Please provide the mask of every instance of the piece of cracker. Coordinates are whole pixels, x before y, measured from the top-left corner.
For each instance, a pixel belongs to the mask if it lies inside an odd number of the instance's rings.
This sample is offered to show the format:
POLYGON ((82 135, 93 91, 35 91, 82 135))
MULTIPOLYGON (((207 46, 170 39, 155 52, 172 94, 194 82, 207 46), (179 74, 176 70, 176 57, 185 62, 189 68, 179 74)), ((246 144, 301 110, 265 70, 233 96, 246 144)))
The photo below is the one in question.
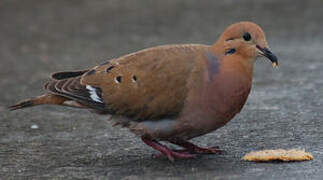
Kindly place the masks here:
POLYGON ((304 150, 293 149, 287 150, 281 149, 278 149, 274 150, 266 150, 251 152, 246 154, 242 159, 248 161, 264 162, 267 161, 274 161, 278 160, 279 161, 300 161, 313 160, 313 156, 309 153, 304 151, 304 150))

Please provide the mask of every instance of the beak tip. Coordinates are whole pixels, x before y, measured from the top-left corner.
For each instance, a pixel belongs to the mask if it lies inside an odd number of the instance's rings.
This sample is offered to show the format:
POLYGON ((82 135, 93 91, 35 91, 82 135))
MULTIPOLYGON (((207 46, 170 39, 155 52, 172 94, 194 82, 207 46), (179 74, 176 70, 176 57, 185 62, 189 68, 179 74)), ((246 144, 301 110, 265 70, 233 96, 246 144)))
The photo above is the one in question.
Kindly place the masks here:
POLYGON ((266 48, 263 48, 257 45, 256 47, 263 53, 260 54, 266 57, 272 62, 272 66, 275 68, 278 68, 278 60, 277 56, 272 53, 269 49, 265 47, 266 48))

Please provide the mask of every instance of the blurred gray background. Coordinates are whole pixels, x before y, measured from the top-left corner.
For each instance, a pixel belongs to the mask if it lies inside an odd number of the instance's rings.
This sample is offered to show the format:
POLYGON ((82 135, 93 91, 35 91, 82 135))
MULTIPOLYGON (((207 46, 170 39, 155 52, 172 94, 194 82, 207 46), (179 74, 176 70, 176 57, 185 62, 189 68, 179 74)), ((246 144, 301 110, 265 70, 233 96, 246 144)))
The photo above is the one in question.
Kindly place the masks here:
POLYGON ((57 0, 53 1, 45 0, 1 0, 0 5, 0 165, 0 179, 322 179, 323 175, 323 111, 323 1, 319 0, 296 1, 292 0, 281 1, 265 0, 226 0, 222 1, 208 0, 162 0, 158 1, 140 0, 110 0, 106 1, 94 0, 57 0), (273 69, 268 61, 261 59, 256 62, 253 89, 242 112, 224 127, 213 133, 193 140, 197 143, 204 146, 216 145, 227 152, 222 155, 201 156, 192 160, 181 160, 171 163, 166 159, 155 159, 151 157, 154 151, 125 129, 113 128, 105 116, 96 115, 85 110, 50 106, 43 106, 9 113, 5 107, 21 99, 42 94, 42 86, 47 80, 51 72, 58 71, 81 69, 97 65, 108 59, 156 45, 182 43, 195 43, 212 44, 228 25, 243 20, 254 21, 262 27, 266 33, 268 42, 272 50, 279 58, 280 69, 273 69), (307 162, 293 163, 254 163, 241 161, 241 157, 248 152, 268 148, 298 148, 305 149, 314 155, 315 160, 307 162))

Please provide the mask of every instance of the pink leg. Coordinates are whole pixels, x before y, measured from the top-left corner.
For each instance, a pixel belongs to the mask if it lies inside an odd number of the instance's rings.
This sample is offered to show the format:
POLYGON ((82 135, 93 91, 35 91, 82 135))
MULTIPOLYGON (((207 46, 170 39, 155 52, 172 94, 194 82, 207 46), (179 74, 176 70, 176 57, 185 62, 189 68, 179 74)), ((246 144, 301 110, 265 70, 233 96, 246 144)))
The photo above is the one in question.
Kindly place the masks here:
POLYGON ((178 140, 174 141, 169 141, 172 143, 180 146, 185 148, 187 152, 201 154, 211 154, 222 153, 223 151, 218 149, 218 147, 203 148, 193 144, 193 143, 183 140, 178 140))
POLYGON ((170 149, 168 147, 161 144, 154 140, 151 140, 143 137, 141 138, 144 143, 150 146, 154 149, 159 151, 163 154, 167 156, 169 160, 173 162, 174 160, 174 158, 183 158, 181 159, 193 158, 196 156, 187 152, 177 152, 170 149))

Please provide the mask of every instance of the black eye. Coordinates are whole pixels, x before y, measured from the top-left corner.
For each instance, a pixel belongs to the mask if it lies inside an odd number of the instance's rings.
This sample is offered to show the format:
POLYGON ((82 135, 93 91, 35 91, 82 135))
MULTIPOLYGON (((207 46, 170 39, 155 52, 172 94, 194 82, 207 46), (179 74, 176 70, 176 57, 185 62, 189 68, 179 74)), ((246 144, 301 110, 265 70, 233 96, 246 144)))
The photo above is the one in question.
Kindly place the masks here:
POLYGON ((246 41, 250 41, 251 40, 251 36, 247 31, 245 34, 244 32, 243 39, 246 41))

